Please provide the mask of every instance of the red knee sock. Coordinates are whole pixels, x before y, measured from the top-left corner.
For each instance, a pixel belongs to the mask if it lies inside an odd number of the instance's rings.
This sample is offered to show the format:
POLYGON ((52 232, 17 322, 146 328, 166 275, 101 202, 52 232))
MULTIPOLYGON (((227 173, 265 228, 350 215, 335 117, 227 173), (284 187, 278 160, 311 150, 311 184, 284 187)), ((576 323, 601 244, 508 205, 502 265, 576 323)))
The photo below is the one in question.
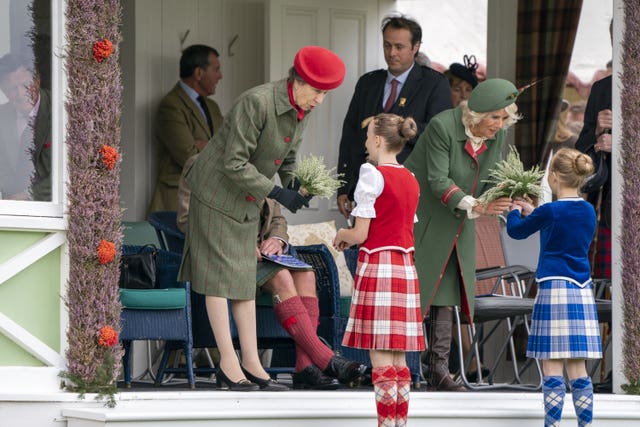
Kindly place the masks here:
POLYGON ((394 427, 396 422, 396 404, 398 388, 396 377, 396 371, 394 366, 388 365, 389 366, 374 367, 372 371, 372 381, 374 388, 376 403, 378 423, 378 427, 394 427))
POLYGON ((405 366, 401 367, 396 365, 397 385, 397 399, 395 425, 397 427, 402 427, 406 426, 409 406, 409 398, 411 382, 411 376, 409 368, 405 366))
MULTIPOLYGON (((310 323, 317 335, 317 329, 319 318, 319 312, 318 299, 314 297, 300 297, 301 300, 306 310, 310 323)), ((309 356, 300 346, 296 344, 296 365, 295 370, 298 372, 313 363, 309 356), (299 353, 300 357, 297 357, 299 353)))
POLYGON ((304 304, 302 297, 296 296, 287 299, 279 303, 274 306, 274 311, 284 329, 290 334, 296 345, 296 371, 300 371, 312 363, 322 370, 327 367, 334 353, 319 340, 316 334, 318 314, 316 301, 316 314, 310 313, 306 307, 312 304, 304 304))

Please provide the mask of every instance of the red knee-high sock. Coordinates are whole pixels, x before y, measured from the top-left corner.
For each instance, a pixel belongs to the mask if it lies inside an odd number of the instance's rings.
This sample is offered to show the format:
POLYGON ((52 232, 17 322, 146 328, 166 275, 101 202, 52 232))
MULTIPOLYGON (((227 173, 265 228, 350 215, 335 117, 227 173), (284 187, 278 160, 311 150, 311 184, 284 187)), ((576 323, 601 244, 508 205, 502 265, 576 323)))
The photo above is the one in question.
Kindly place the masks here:
POLYGON ((411 376, 409 368, 405 366, 401 367, 396 365, 397 385, 398 389, 397 391, 395 427, 405 427, 407 423, 408 410, 409 406, 409 398, 411 382, 411 376))
MULTIPOLYGON (((319 312, 318 299, 314 297, 300 297, 301 300, 306 310, 310 323, 317 335, 317 329, 319 318, 319 312)), ((295 369, 297 373, 313 363, 309 356, 300 346, 296 344, 296 365, 295 369)))
POLYGON ((396 404, 398 388, 396 377, 396 371, 393 365, 374 367, 372 371, 372 381, 374 388, 376 403, 378 423, 378 427, 395 427, 396 417, 396 404))
MULTIPOLYGON (((300 296, 296 296, 287 299, 279 303, 274 306, 274 311, 282 326, 292 337, 296 345, 296 350, 298 354, 298 348, 318 367, 323 370, 328 366, 329 362, 333 356, 333 352, 320 341, 316 332, 317 320, 313 324, 300 296)), ((299 360, 297 355, 296 364, 296 370, 298 371, 305 368, 309 363, 301 367, 305 360, 304 356, 299 360)))

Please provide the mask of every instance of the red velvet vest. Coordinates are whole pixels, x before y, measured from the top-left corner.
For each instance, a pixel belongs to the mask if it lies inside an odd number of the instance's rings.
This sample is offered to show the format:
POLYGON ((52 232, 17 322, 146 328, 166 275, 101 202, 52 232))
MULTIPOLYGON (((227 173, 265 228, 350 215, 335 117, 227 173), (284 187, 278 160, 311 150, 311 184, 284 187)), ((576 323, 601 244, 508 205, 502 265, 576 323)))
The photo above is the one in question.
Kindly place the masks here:
POLYGON ((367 238, 360 248, 369 253, 384 250, 398 250, 411 253, 414 249, 414 237, 413 232, 414 222, 420 191, 418 182, 412 173, 402 166, 388 165, 383 164, 377 167, 384 179, 384 187, 382 192, 375 201, 374 206, 376 213, 376 217, 372 218, 367 238))

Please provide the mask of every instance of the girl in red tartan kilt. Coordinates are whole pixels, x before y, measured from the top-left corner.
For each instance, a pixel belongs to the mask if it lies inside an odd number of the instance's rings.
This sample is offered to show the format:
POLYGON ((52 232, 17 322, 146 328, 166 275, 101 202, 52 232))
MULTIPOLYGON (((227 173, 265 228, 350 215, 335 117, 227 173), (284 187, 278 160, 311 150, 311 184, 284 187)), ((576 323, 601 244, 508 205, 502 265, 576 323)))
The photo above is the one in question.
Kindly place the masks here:
POLYGON ((410 372, 406 364, 405 351, 424 351, 418 282, 413 260, 414 243, 413 228, 419 196, 419 185, 413 174, 397 162, 396 155, 401 152, 406 142, 416 135, 417 128, 414 119, 383 113, 364 121, 363 126, 368 126, 366 145, 369 163, 362 165, 354 196, 357 205, 352 214, 357 218, 353 229, 339 229, 333 243, 335 248, 341 250, 356 244, 360 245, 356 279, 349 317, 343 341, 345 346, 369 350, 373 369, 372 381, 374 386, 379 426, 393 427, 406 425, 410 385, 410 372))

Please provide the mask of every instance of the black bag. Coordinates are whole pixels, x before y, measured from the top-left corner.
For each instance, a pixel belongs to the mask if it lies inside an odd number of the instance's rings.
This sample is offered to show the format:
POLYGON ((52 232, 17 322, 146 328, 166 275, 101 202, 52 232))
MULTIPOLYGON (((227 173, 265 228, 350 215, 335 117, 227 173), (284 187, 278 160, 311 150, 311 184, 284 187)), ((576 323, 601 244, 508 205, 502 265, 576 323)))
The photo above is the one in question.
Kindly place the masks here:
POLYGON ((609 172, 606 160, 606 152, 601 152, 596 155, 594 161, 595 169, 596 169, 594 173, 586 179, 581 188, 581 192, 588 194, 598 192, 602 186, 606 183, 609 175, 609 172))
POLYGON ((130 289, 154 289, 156 282, 156 260, 157 248, 151 244, 143 246, 136 254, 121 255, 120 270, 121 268, 119 287, 130 289))

